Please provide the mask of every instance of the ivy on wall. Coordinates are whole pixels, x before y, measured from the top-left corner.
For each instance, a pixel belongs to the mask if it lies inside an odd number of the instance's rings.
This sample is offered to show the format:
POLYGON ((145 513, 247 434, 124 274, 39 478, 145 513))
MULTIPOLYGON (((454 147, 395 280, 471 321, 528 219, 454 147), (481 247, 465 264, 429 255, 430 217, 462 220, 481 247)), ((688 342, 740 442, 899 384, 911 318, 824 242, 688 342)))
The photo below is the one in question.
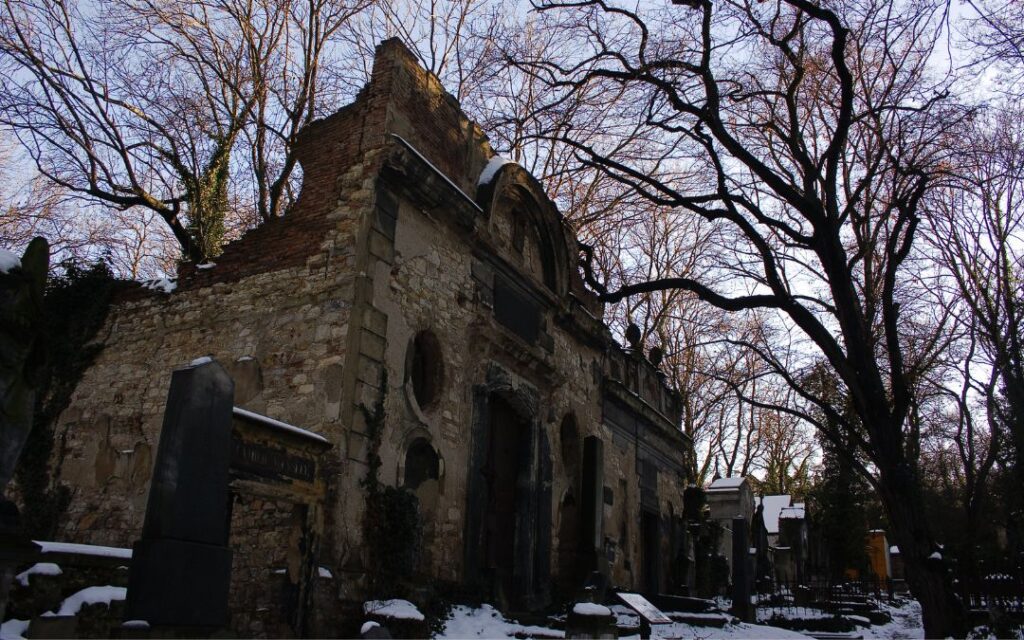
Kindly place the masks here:
POLYGON ((70 499, 67 487, 53 485, 53 474, 60 461, 52 458, 55 445, 54 424, 69 403, 72 394, 84 372, 92 363, 104 346, 94 340, 106 319, 117 282, 106 265, 101 262, 84 267, 74 262, 67 262, 62 265, 64 274, 50 278, 44 300, 44 325, 41 333, 43 360, 33 419, 33 425, 15 471, 15 477, 23 504, 22 525, 26 533, 33 537, 47 539, 52 537, 70 499))
POLYGON ((381 460, 379 453, 385 418, 384 406, 387 392, 387 370, 382 375, 381 392, 373 408, 360 407, 366 420, 368 440, 367 473, 361 483, 366 492, 366 508, 364 518, 364 538, 368 551, 370 586, 371 596, 400 596, 403 585, 414 573, 418 564, 422 538, 423 525, 419 513, 418 497, 406 487, 385 486, 380 481, 381 460))

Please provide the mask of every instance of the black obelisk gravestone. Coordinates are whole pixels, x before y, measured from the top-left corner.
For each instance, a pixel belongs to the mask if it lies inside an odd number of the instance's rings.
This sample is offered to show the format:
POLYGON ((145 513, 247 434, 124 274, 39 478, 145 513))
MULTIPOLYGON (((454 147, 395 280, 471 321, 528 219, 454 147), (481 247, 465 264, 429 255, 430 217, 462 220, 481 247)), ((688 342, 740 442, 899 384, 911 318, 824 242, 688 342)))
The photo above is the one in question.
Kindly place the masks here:
POLYGON ((751 597, 750 560, 747 520, 741 516, 732 518, 732 552, 733 556, 732 569, 733 591, 733 602, 732 613, 745 622, 753 622, 753 608, 750 601, 751 597))
POLYGON ((228 598, 231 569, 231 552, 227 545, 229 529, 228 476, 231 448, 231 426, 234 391, 233 381, 218 363, 210 359, 200 359, 190 366, 173 372, 150 490, 142 536, 135 544, 129 578, 125 620, 145 620, 151 627, 183 627, 215 629, 228 623, 228 598))

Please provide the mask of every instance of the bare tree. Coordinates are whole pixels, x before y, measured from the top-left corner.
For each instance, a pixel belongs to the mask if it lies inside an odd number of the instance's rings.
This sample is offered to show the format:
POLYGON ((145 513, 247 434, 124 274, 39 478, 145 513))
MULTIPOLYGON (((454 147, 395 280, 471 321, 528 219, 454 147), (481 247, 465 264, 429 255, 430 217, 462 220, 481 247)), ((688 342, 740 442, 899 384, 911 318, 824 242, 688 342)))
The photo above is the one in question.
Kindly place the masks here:
POLYGON ((120 210, 148 210, 163 219, 188 259, 202 262, 219 253, 231 202, 232 163, 241 164, 252 178, 252 186, 239 188, 245 208, 256 209, 261 220, 282 214, 292 194, 295 161, 289 152, 297 130, 316 115, 322 59, 328 38, 362 4, 345 5, 328 0, 254 2, 247 0, 121 0, 83 8, 64 0, 5 0, 0 25, 0 125, 13 131, 45 177, 68 192, 120 210), (236 144, 245 137, 248 153, 236 154, 236 144))
POLYGON ((1008 85, 1017 96, 1023 95, 1020 91, 1012 87, 1024 77, 1024 4, 1016 0, 966 0, 965 5, 974 11, 974 15, 967 17, 965 34, 973 55, 973 63, 979 67, 992 64, 1002 65, 1003 71, 1009 79, 1008 85))
POLYGON ((769 3, 692 1, 681 7, 641 14, 598 0, 544 3, 539 9, 549 13, 561 8, 562 38, 572 43, 561 57, 521 60, 519 65, 567 94, 600 86, 611 92, 626 91, 634 108, 617 116, 641 125, 660 153, 630 158, 607 156, 608 145, 577 141, 571 132, 562 137, 584 162, 627 184, 652 202, 698 215, 719 227, 722 285, 681 277, 640 282, 610 290, 592 277, 591 282, 606 302, 661 289, 680 288, 725 311, 769 310, 800 335, 801 349, 818 351, 842 382, 858 419, 854 425, 838 408, 802 383, 801 371, 812 363, 772 344, 743 343, 794 390, 794 397, 831 417, 826 423, 799 406, 771 406, 811 422, 834 443, 853 443, 866 462, 859 470, 870 479, 886 508, 893 536, 905 556, 909 585, 922 606, 926 633, 931 637, 962 634, 966 623, 963 608, 947 583, 920 498, 921 480, 915 456, 919 437, 908 420, 917 383, 943 344, 947 318, 927 305, 906 274, 920 268, 915 250, 923 199, 946 165, 942 139, 960 113, 944 103, 945 84, 928 82, 925 65, 936 36, 942 6, 864 1, 832 6, 797 0, 769 3))
POLYGON ((994 447, 977 449, 976 437, 984 426, 993 438, 1003 431, 1013 451, 1018 482, 1024 482, 1024 372, 1024 293, 1021 288, 1024 268, 1024 112, 1014 107, 994 108, 973 120, 957 138, 956 183, 936 194, 928 219, 934 250, 952 283, 950 295, 958 297, 959 320, 968 328, 970 338, 963 366, 961 391, 955 398, 960 417, 956 441, 964 471, 968 499, 966 505, 972 518, 977 518, 977 488, 991 467, 994 447), (970 394, 980 399, 981 407, 972 411, 970 394))
POLYGON ((28 168, 17 158, 18 150, 14 144, 0 144, 0 245, 20 252, 36 236, 48 238, 51 270, 59 270, 67 260, 83 263, 106 261, 116 275, 133 279, 154 278, 173 271, 173 265, 166 257, 174 255, 175 241, 163 224, 151 211, 142 214, 89 206, 28 168))

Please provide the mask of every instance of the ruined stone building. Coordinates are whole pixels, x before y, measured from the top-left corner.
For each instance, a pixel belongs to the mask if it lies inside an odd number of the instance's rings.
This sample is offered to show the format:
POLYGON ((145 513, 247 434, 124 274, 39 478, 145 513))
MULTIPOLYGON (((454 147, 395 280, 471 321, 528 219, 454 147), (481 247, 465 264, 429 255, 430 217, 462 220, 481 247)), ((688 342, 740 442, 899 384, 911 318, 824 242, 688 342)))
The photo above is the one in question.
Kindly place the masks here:
MULTIPOLYGON (((235 379, 235 406, 323 435, 332 445, 319 468, 326 486, 319 544, 318 603, 336 603, 363 597, 368 570, 363 535, 364 487, 370 455, 379 455, 381 482, 415 491, 425 532, 419 570, 426 581, 470 587, 515 609, 537 608, 580 586, 590 570, 603 570, 614 585, 647 592, 671 590, 681 582, 674 563, 680 552, 685 449, 691 446, 679 429, 680 400, 642 353, 619 347, 602 321, 602 306, 579 278, 577 240, 537 181, 520 166, 497 159, 484 134, 401 44, 390 40, 379 47, 371 79, 352 103, 305 129, 297 146, 304 179, 298 202, 285 218, 263 225, 227 246, 215 265, 185 266, 172 293, 140 289, 117 301, 99 337, 104 350, 83 377, 56 428, 63 437, 57 481, 71 488, 73 498, 60 526, 63 540, 128 547, 139 537, 171 372, 200 356, 215 357, 235 379), (375 415, 383 415, 378 446, 372 439, 375 415)), ((290 580, 289 553, 296 543, 294 504, 240 493, 232 499, 232 626, 244 634, 285 635, 281 585, 290 580)), ((314 633, 327 633, 338 605, 321 607, 314 633)))

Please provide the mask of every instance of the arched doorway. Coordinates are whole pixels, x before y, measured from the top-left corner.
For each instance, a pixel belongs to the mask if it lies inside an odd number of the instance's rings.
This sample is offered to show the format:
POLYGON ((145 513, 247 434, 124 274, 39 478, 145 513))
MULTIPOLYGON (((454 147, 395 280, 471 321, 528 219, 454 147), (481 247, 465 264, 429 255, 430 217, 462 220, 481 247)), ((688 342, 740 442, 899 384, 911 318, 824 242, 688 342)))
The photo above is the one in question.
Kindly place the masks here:
POLYGON ((533 610, 546 605, 550 599, 550 571, 552 532, 551 459, 550 443, 537 413, 539 393, 526 382, 512 383, 511 375, 498 365, 492 365, 485 384, 474 386, 473 397, 474 408, 471 435, 471 454, 468 468, 463 575, 466 585, 507 610, 533 610))
POLYGON ((522 538, 522 532, 517 531, 525 500, 518 487, 528 454, 527 447, 529 440, 529 423, 517 414, 511 404, 498 396, 493 396, 490 403, 491 410, 490 425, 490 445, 484 470, 487 485, 488 499, 484 535, 484 570, 492 573, 497 597, 513 604, 521 594, 520 585, 516 584, 516 538, 522 538))

